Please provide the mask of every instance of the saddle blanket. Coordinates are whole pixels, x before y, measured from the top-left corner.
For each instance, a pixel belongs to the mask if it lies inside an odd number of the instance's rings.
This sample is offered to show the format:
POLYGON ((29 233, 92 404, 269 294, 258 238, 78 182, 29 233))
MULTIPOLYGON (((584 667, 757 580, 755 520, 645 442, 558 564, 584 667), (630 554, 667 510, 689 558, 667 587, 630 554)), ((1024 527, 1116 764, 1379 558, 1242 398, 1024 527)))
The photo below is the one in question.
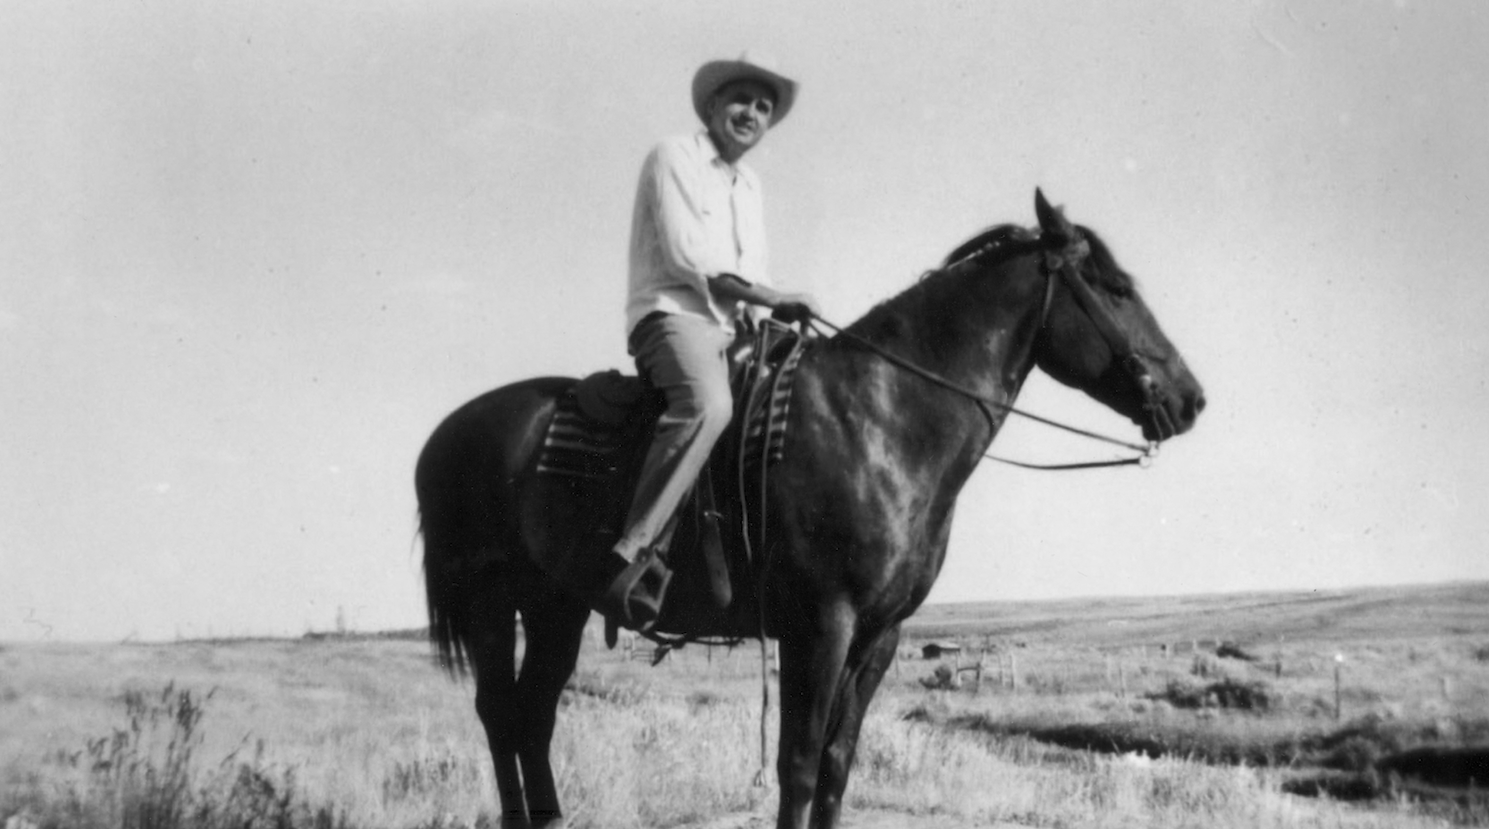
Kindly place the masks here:
MULTIPOLYGON (((601 479, 617 474, 625 457, 625 441, 627 434, 624 421, 604 423, 586 415, 579 405, 578 397, 572 390, 560 398, 555 415, 547 429, 536 469, 542 474, 601 479)), ((743 454, 747 471, 759 471, 763 460, 767 467, 779 460, 782 454, 795 373, 805 349, 796 348, 756 386, 744 392, 736 410, 736 422, 743 418, 746 424, 743 454)), ((721 440, 739 440, 738 428, 730 428, 721 440)))

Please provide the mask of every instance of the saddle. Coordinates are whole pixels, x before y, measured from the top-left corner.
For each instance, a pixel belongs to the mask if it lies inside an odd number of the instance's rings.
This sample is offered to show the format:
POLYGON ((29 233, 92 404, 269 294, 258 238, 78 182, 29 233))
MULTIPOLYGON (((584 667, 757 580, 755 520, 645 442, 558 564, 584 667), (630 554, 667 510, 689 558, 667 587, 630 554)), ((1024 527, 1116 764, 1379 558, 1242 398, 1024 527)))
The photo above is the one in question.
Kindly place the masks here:
MULTIPOLYGON (((704 586, 716 610, 727 611, 733 602, 735 580, 754 574, 760 539, 751 537, 749 516, 756 511, 764 474, 782 455, 794 376, 807 342, 801 334, 779 322, 767 319, 751 332, 736 339, 730 350, 731 380, 736 408, 729 427, 715 446, 709 462, 664 537, 672 539, 664 557, 682 581, 704 586)), ((663 394, 643 378, 609 369, 580 379, 559 401, 537 461, 537 474, 586 479, 601 485, 597 489, 610 495, 595 532, 619 534, 656 422, 667 405, 663 394)))

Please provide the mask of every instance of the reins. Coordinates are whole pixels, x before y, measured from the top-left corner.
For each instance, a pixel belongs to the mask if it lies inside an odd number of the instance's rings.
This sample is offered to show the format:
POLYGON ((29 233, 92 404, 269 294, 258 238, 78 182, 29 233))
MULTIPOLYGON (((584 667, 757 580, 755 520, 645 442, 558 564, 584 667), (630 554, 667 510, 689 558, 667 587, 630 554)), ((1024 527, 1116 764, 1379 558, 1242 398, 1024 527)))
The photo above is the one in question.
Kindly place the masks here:
MULTIPOLYGON (((1138 452, 1136 456, 1112 460, 1057 464, 1033 464, 984 453, 985 458, 1026 469, 1050 471, 1074 470, 1134 465, 1144 468, 1150 466, 1158 451, 1157 440, 1141 445, 1108 436, 1043 417, 981 394, 895 354, 864 338, 820 317, 813 317, 807 323, 811 326, 822 325, 844 338, 866 349, 892 364, 939 386, 954 392, 976 403, 987 418, 995 433, 998 423, 992 411, 996 409, 1080 436, 1138 452)), ((1071 268, 1070 257, 1047 252, 1044 271, 1049 282, 1041 317, 1048 313, 1054 286, 1054 274, 1058 273, 1069 284, 1080 281, 1078 276, 1067 271, 1071 268)), ((1114 325, 1092 309, 1078 290, 1072 286, 1072 292, 1107 339, 1111 342, 1114 325)), ((1118 352, 1125 358, 1131 353, 1129 348, 1118 352)))

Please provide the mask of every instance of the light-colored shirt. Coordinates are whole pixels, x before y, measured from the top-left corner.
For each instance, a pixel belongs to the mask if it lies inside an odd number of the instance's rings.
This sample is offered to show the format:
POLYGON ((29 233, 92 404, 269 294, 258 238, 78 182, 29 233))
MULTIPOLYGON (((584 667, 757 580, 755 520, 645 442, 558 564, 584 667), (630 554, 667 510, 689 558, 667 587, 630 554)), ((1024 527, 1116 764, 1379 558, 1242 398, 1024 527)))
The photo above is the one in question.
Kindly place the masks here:
POLYGON ((665 139, 648 155, 641 172, 634 206, 629 263, 629 290, 626 311, 626 330, 631 331, 642 318, 655 311, 692 315, 713 321, 732 333, 740 303, 722 301, 712 295, 706 280, 721 273, 733 273, 752 283, 769 285, 760 183, 754 171, 740 163, 729 165, 720 156, 705 130, 694 134, 665 139))

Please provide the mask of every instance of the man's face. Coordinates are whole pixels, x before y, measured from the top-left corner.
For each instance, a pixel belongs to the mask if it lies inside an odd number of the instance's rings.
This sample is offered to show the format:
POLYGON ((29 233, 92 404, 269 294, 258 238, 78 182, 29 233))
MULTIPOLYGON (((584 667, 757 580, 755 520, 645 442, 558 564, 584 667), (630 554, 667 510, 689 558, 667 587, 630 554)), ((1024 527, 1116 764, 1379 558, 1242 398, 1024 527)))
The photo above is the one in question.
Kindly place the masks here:
POLYGON ((731 162, 737 159, 759 142, 769 128, 775 105, 774 91, 767 85, 753 80, 742 80, 729 83, 721 87, 710 100, 709 108, 708 131, 723 157, 731 162))

